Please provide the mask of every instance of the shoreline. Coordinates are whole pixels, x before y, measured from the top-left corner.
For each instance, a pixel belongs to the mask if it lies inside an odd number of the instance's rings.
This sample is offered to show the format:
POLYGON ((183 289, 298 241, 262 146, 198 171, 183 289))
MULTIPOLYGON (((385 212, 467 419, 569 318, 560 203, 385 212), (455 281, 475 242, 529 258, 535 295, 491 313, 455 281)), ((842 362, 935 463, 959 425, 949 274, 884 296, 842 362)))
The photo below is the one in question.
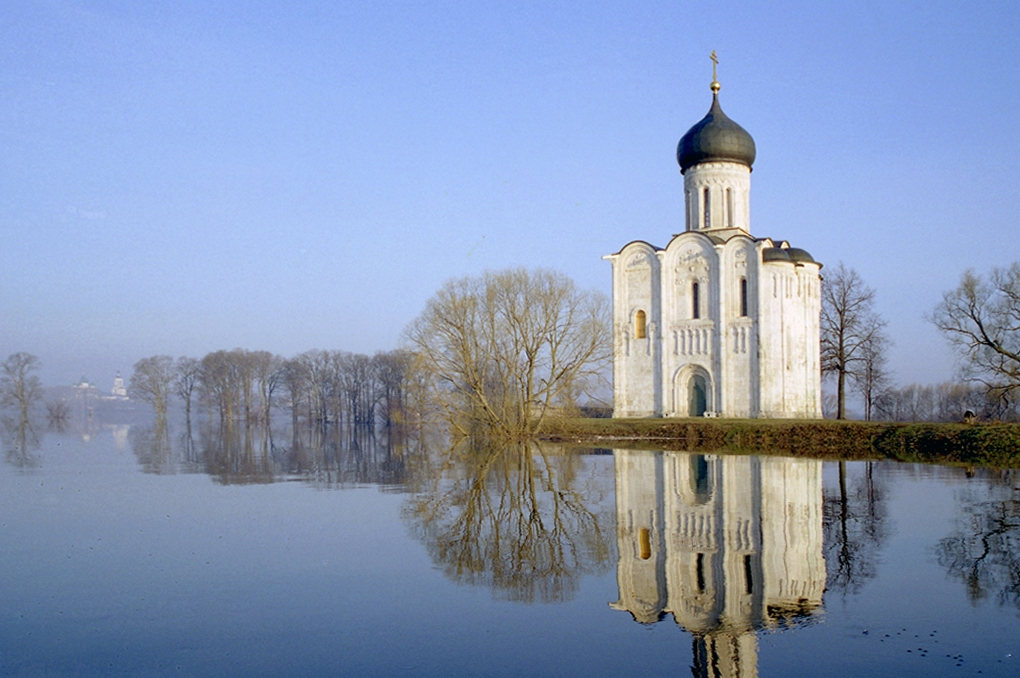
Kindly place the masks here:
POLYGON ((723 451, 751 454, 777 454, 839 460, 872 460, 889 459, 904 462, 986 466, 996 468, 1020 468, 1020 424, 992 423, 919 423, 818 420, 698 419, 600 419, 570 418, 547 422, 538 437, 551 442, 611 448, 615 442, 626 448, 684 451, 723 451))

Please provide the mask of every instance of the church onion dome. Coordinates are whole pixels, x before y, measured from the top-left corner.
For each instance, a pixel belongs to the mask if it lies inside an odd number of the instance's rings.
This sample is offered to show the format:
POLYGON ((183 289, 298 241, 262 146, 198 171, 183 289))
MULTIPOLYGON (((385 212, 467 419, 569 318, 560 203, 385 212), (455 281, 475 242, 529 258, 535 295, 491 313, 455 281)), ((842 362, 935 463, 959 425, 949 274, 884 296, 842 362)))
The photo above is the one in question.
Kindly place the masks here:
POLYGON ((750 134, 739 125, 726 116, 719 105, 717 91, 714 91, 712 105, 707 115, 690 129, 681 139, 677 148, 677 160, 683 173, 696 164, 712 161, 728 161, 743 164, 750 168, 755 160, 756 152, 755 144, 750 134))
POLYGON ((769 247, 762 250, 763 262, 791 262, 793 261, 787 250, 779 247, 769 247))
POLYGON ((788 248, 786 251, 791 261, 798 263, 816 263, 810 254, 806 250, 798 248, 788 248))

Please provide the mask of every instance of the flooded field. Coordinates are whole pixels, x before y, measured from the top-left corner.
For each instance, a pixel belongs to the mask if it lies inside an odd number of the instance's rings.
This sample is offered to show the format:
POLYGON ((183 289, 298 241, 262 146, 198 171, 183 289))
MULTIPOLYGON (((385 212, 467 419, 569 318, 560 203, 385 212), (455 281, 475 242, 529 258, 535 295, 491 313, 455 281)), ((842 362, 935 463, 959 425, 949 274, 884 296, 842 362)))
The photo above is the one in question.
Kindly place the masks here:
POLYGON ((108 426, 81 432, 7 436, 0 480, 0 674, 20 676, 144 675, 577 676, 967 675, 1010 676, 1020 674, 1020 472, 945 467, 604 449, 576 452, 545 445, 483 450, 388 441, 381 436, 323 438, 308 434, 169 430, 164 436, 144 427, 108 426))

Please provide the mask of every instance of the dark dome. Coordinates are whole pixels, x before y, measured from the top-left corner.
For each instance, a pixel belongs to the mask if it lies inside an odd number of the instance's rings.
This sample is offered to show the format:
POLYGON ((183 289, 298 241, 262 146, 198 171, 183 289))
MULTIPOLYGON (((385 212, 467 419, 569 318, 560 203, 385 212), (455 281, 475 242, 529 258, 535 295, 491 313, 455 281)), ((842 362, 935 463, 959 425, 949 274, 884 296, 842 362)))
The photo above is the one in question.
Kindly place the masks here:
POLYGON ((683 173, 692 166, 702 162, 717 160, 732 161, 751 167, 756 155, 755 144, 751 135, 735 122, 728 118, 719 106, 717 94, 713 94, 713 102, 707 115, 690 129, 681 139, 677 148, 677 159, 683 173))
POLYGON ((792 262, 791 258, 787 252, 788 251, 778 247, 771 247, 763 249, 763 262, 774 262, 778 261, 787 262, 792 262))
POLYGON ((798 248, 788 248, 787 253, 791 260, 798 263, 816 263, 810 254, 805 250, 798 248))

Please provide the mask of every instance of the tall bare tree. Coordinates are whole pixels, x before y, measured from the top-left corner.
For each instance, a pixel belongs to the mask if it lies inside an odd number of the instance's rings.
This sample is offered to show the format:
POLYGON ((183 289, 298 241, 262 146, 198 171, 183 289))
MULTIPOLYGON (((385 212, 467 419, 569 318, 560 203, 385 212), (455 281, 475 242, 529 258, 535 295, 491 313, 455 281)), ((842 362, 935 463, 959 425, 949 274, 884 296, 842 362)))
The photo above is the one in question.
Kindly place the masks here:
POLYGON ((409 375, 413 360, 413 354, 409 351, 399 349, 394 351, 376 353, 372 360, 381 392, 381 417, 384 425, 388 426, 406 423, 406 409, 408 405, 406 398, 409 375))
POLYGON ((153 408, 157 417, 157 422, 165 422, 171 389, 176 375, 174 358, 164 355, 158 355, 141 359, 135 363, 129 385, 130 392, 136 397, 150 404, 153 408))
POLYGON ((0 366, 0 406, 14 406, 18 408, 21 421, 27 421, 32 406, 41 400, 43 391, 40 379, 34 373, 40 368, 41 364, 38 357, 25 352, 20 352, 10 355, 0 366))
POLYGON ((187 424, 190 428, 193 395, 198 385, 201 372, 201 363, 196 359, 188 357, 178 357, 175 366, 175 375, 173 387, 176 394, 184 404, 187 424))
POLYGON ((310 389, 308 373, 299 357, 284 361, 281 370, 280 379, 290 405, 292 420, 292 426, 296 431, 298 423, 299 414, 307 404, 310 389))
POLYGON ((283 359, 267 351, 255 351, 250 353, 252 368, 252 373, 258 398, 257 417, 260 422, 268 425, 270 421, 273 396, 281 382, 283 359))
MULTIPOLYGON (((822 291, 821 332, 821 364, 823 374, 835 375, 837 387, 837 419, 846 419, 846 393, 848 382, 859 377, 866 366, 869 348, 874 352, 883 342, 878 340, 886 323, 874 311, 874 290, 867 286, 856 270, 845 267, 841 261, 823 280, 822 291)), ((876 364, 872 354, 872 365, 876 364)))
POLYGON ((210 409, 214 408, 219 412, 221 424, 232 424, 239 405, 239 393, 237 372, 229 351, 220 350, 205 355, 201 360, 199 382, 202 399, 210 409))
POLYGON ((984 385, 989 393, 1007 403, 1015 401, 1020 393, 1020 261, 1006 268, 993 268, 988 282, 971 270, 965 272, 958 287, 944 294, 942 299, 928 319, 938 328, 961 357, 962 377, 984 385))
POLYGON ((886 366, 887 361, 886 352, 889 341, 884 332, 880 330, 873 334, 862 346, 860 365, 855 375, 855 385, 863 400, 865 421, 872 421, 876 406, 890 387, 890 376, 886 366))
POLYGON ((199 382, 203 397, 210 406, 217 408, 223 423, 242 421, 246 424, 268 421, 271 407, 271 398, 279 382, 282 359, 266 351, 252 351, 238 348, 228 351, 217 351, 206 355, 200 363, 199 382))
POLYGON ((337 356, 339 367, 338 373, 339 381, 337 386, 344 399, 344 405, 350 422, 355 425, 367 425, 374 422, 374 376, 371 360, 367 355, 344 352, 339 352, 337 356))
POLYGON ((513 437, 534 434, 550 411, 569 404, 581 385, 602 375, 611 357, 609 302, 597 292, 579 290, 569 278, 544 268, 533 271, 517 268, 448 282, 429 300, 423 313, 408 328, 405 336, 418 355, 420 368, 430 374, 434 394, 457 429, 465 435, 480 425, 491 433, 513 437))
POLYGON ((329 351, 313 349, 296 356, 293 360, 298 366, 305 385, 306 393, 305 404, 307 405, 309 422, 324 426, 328 423, 330 408, 329 403, 331 391, 331 355, 329 351))

